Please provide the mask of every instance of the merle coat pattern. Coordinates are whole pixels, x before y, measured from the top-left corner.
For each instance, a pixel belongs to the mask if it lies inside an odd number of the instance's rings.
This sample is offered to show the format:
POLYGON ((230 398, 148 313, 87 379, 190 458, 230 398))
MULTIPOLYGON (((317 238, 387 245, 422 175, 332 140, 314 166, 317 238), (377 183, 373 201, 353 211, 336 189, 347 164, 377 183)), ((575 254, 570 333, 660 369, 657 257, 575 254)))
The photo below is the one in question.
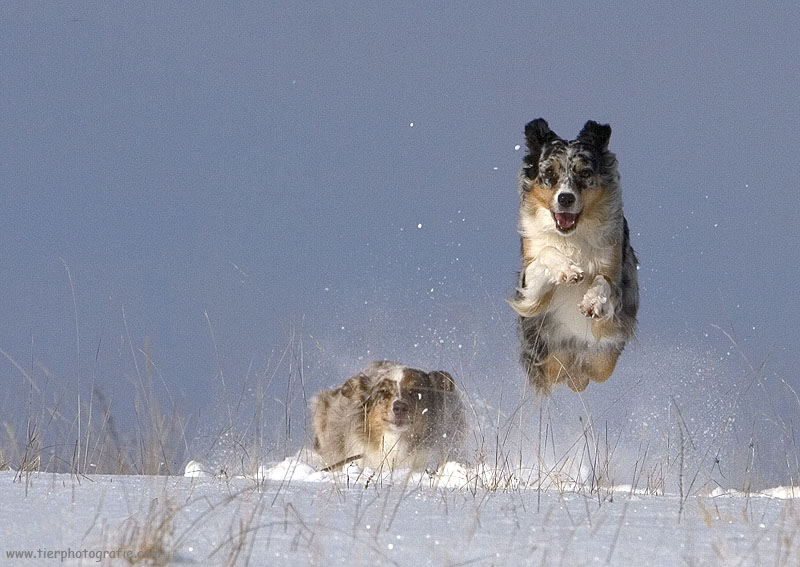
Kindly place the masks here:
POLYGON ((575 140, 566 141, 552 131, 542 118, 528 123, 525 130, 528 151, 519 177, 520 212, 519 223, 522 247, 522 264, 517 291, 510 303, 517 313, 522 362, 529 379, 539 392, 549 393, 558 383, 565 383, 575 391, 583 391, 590 381, 604 382, 613 373, 618 357, 634 334, 639 301, 637 272, 638 261, 630 242, 630 234, 624 213, 616 156, 608 149, 611 127, 588 121, 575 140))

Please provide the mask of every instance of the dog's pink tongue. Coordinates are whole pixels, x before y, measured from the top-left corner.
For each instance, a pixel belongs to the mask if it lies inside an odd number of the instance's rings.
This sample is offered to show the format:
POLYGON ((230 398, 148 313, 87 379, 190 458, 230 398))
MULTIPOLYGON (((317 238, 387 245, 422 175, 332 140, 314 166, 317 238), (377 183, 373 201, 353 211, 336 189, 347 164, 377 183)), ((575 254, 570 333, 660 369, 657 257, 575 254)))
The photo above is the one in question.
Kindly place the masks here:
POLYGON ((559 228, 564 229, 568 229, 572 227, 577 222, 578 215, 573 213, 557 213, 553 216, 555 216, 556 222, 559 228))

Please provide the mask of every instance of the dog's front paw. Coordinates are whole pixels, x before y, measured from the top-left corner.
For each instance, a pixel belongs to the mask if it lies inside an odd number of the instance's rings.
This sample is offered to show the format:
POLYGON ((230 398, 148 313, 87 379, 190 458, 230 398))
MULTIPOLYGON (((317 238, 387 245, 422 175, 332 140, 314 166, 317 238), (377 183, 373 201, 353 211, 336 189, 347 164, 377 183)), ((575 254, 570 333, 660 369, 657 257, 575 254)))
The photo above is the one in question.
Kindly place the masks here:
POLYGON ((614 313, 614 306, 610 299, 611 289, 605 278, 598 278, 589 289, 584 296, 579 306, 582 313, 586 316, 595 319, 607 319, 612 317, 614 313))
POLYGON ((579 266, 568 262, 553 273, 554 279, 554 283, 559 284, 577 284, 584 280, 584 270, 579 266))

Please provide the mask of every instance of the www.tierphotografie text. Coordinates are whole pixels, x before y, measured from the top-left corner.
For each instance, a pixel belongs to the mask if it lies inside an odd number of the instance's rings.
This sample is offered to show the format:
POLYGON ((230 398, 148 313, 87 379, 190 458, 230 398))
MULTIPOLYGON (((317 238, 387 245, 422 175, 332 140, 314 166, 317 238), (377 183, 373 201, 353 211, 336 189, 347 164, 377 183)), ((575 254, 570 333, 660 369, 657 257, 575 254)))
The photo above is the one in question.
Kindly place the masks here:
POLYGON ((122 559, 131 562, 146 560, 154 560, 163 555, 163 551, 155 549, 139 550, 120 548, 108 550, 74 549, 70 548, 58 550, 40 548, 33 550, 6 550, 6 559, 35 559, 48 560, 57 559, 61 562, 71 559, 88 559, 99 563, 105 559, 122 559))

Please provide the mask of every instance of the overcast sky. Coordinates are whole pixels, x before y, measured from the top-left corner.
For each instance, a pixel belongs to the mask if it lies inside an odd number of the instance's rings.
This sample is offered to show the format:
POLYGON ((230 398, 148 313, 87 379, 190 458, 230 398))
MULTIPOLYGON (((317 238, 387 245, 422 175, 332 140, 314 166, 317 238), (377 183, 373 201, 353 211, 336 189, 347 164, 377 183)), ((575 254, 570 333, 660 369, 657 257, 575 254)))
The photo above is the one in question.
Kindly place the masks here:
MULTIPOLYGON (((280 2, 242 4, 73 2, 59 4, 8 3, 0 20, 0 322, 0 378, 7 393, 0 404, 3 415, 22 417, 32 389, 12 360, 43 389, 84 393, 94 383, 126 414, 147 351, 179 408, 197 424, 223 421, 219 395, 273 377, 265 405, 267 426, 281 422, 287 376, 295 373, 307 395, 340 382, 372 359, 389 358, 417 366, 450 370, 475 397, 512 410, 525 378, 516 364, 515 313, 507 305, 519 266, 516 183, 525 123, 541 115, 561 137, 573 138, 587 119, 611 123, 633 243, 641 262, 640 339, 625 352, 613 380, 580 396, 560 391, 552 403, 570 421, 590 406, 623 417, 633 401, 654 397, 642 414, 658 418, 681 393, 688 410, 717 424, 717 391, 726 392, 745 430, 759 420, 777 423, 789 435, 800 413, 797 338, 798 302, 795 296, 800 252, 797 194, 799 12, 793 3, 703 3, 671 8, 664 2, 517 4, 342 3, 280 2)), ((649 435, 639 422, 629 426, 633 437, 649 435)))

